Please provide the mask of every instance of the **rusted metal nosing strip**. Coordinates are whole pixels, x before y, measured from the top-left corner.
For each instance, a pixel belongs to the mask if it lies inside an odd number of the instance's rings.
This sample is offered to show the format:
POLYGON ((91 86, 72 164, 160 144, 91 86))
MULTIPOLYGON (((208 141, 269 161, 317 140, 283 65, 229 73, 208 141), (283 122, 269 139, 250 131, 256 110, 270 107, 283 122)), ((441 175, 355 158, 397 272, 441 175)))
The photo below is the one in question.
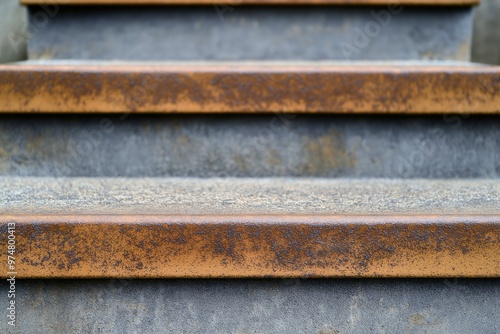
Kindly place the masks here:
MULTIPOLYGON (((395 5, 435 5, 440 6, 465 5, 474 5, 479 3, 479 0, 400 0, 396 1, 378 0, 229 0, 223 3, 228 6, 249 5, 395 5)), ((43 4, 70 5, 221 5, 221 2, 217 0, 20 0, 22 4, 29 5, 43 4)))
MULTIPOLYGON (((70 216, 20 215, 0 215, 1 243, 7 249, 8 228, 14 228, 17 278, 181 278, 290 277, 500 277, 500 215, 463 215, 371 216, 259 215, 245 216, 235 215, 189 216, 143 215, 74 215, 70 216)), ((1 272, 4 277, 8 271, 6 258, 1 264, 1 272)))
POLYGON ((435 114, 452 112, 457 113, 500 113, 500 67, 485 66, 383 66, 285 65, 222 65, 112 65, 108 66, 90 65, 0 65, 0 112, 45 112, 92 113, 137 112, 172 113, 226 113, 230 112, 249 113, 255 112, 328 113, 392 113, 435 114))

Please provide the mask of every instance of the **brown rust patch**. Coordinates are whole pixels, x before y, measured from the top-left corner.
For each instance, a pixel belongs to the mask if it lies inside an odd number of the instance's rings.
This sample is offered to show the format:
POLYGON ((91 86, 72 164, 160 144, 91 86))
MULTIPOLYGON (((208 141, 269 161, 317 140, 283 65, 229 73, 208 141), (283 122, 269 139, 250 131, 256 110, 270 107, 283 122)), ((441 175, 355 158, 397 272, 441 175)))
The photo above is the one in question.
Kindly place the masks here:
POLYGON ((0 159, 3 159, 8 158, 9 154, 7 151, 0 146, 0 159))
POLYGON ((237 65, 166 65, 153 67, 146 65, 0 65, 0 112, 97 112, 220 113, 235 112, 244 113, 259 112, 324 113, 445 113, 457 111, 472 113, 500 113, 500 67, 484 66, 348 66, 322 65, 261 65, 257 64, 237 65), (141 84, 151 77, 155 78, 155 86, 141 84))
POLYGON ((265 159, 266 163, 270 166, 279 174, 283 173, 285 169, 282 162, 279 152, 275 149, 269 148, 266 152, 265 159))
MULTIPOLYGON (((243 4, 250 5, 386 5, 395 3, 387 0, 228 0, 223 3, 226 5, 238 6, 243 4)), ((64 0, 64 4, 79 5, 142 5, 151 4, 174 5, 182 5, 219 4, 221 1, 209 0, 64 0)), ((463 5, 474 5, 479 3, 479 0, 401 0, 397 1, 398 5, 463 5)), ((24 5, 48 4, 60 4, 62 0, 21 0, 24 5)))
POLYGON ((176 139, 176 143, 181 146, 181 149, 183 146, 187 146, 191 145, 191 141, 189 137, 185 134, 180 134, 176 139))
POLYGON ((409 320, 413 325, 417 326, 421 326, 426 324, 426 322, 425 317, 417 313, 416 313, 409 316, 409 320))
POLYGON ((31 154, 40 153, 45 152, 47 146, 45 142, 46 137, 40 134, 35 134, 37 135, 29 136, 26 140, 26 150, 31 154))
POLYGON ((46 60, 53 59, 57 53, 57 51, 53 49, 44 49, 38 52, 32 52, 30 53, 30 57, 31 59, 35 59, 46 60))
POLYGON ((308 155, 307 164, 302 167, 302 173, 306 175, 311 175, 326 176, 333 171, 339 172, 340 171, 354 168, 356 164, 356 157, 351 153, 347 151, 340 134, 337 130, 331 129, 325 134, 317 138, 313 138, 306 136, 303 137, 304 149, 307 155, 308 155))
MULTIPOLYGON (((16 222, 16 249, 18 260, 18 278, 55 278, 158 277, 368 277, 500 277, 500 216, 296 216, 284 215, 262 216, 186 216, 124 215, 22 216, 0 216, 0 244, 6 244, 7 223, 16 222)), ((8 272, 5 261, 0 267, 3 273, 8 272)))
POLYGON ((340 332, 339 331, 334 329, 330 327, 328 327, 326 328, 320 329, 318 333, 319 334, 340 334, 340 332))
POLYGON ((232 158, 232 159, 240 171, 245 173, 248 172, 248 168, 246 159, 245 158, 242 154, 234 154, 232 158))
POLYGON ((455 58, 455 59, 460 60, 466 61, 470 61, 471 55, 471 45, 469 41, 468 40, 464 40, 460 45, 460 46, 456 53, 455 58))

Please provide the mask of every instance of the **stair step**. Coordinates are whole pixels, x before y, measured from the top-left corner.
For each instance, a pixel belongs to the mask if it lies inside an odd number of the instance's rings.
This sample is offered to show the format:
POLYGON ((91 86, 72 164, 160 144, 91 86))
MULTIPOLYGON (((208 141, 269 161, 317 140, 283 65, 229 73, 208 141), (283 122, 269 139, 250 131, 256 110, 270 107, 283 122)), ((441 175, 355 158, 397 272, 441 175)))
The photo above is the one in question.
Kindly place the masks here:
MULTIPOLYGON (((473 8, 469 6, 299 6, 234 6, 224 4, 213 6, 84 6, 30 7, 30 37, 28 41, 28 59, 87 59, 141 61, 147 60, 164 61, 192 61, 215 60, 223 61, 288 60, 330 61, 335 60, 449 60, 470 61, 473 14, 473 8)), ((24 36, 13 36, 25 43, 24 36)))
POLYGON ((484 114, 500 112, 500 67, 488 66, 427 64, 419 65, 345 65, 322 63, 271 63, 267 62, 243 63, 148 64, 103 62, 88 64, 48 62, 36 63, 0 65, 0 112, 92 112, 115 113, 119 112, 176 113, 219 113, 236 112, 241 113, 264 112, 432 114, 451 112, 484 114))
MULTIPOLYGON (((397 3, 387 0, 229 0, 222 3, 216 0, 63 0, 63 2, 60 0, 21 0, 21 3, 27 5, 44 5, 48 4, 61 5, 133 5, 210 5, 212 4, 221 6, 255 5, 393 5, 397 3)), ((481 0, 399 0, 396 5, 444 5, 477 5, 481 0)))
POLYGON ((49 115, 31 114, 1 114, 0 119, 0 176, 137 177, 287 177, 418 178, 500 178, 500 117, 492 116, 444 114, 423 116, 415 115, 366 115, 228 114, 222 115, 128 114, 53 114, 49 115))
POLYGON ((131 280, 121 279, 99 280, 94 279, 84 280, 16 280, 16 308, 18 316, 15 332, 6 321, 0 322, 0 332, 5 333, 19 333, 42 334, 50 333, 93 334, 139 333, 145 334, 196 333, 265 333, 280 334, 303 333, 326 334, 349 333, 417 333, 421 332, 438 333, 469 334, 474 333, 497 333, 500 294, 499 279, 347 279, 171 279, 131 280))
MULTIPOLYGON (((430 180, 338 179, 202 179, 48 178, 0 178, 0 223, 2 244, 7 244, 8 226, 15 229, 17 278, 113 278, 238 277, 500 277, 500 180, 430 180)), ((8 272, 7 261, 1 264, 3 277, 8 272)))

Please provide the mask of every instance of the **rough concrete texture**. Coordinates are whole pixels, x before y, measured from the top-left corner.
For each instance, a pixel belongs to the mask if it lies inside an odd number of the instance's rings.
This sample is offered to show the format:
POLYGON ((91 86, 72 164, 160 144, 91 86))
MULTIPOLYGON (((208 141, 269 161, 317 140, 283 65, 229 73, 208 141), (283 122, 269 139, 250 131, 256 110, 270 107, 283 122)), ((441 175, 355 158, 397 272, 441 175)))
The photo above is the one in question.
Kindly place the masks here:
POLYGON ((409 180, 361 179, 237 178, 211 179, 185 178, 34 178, 29 177, 9 178, 0 177, 0 214, 156 214, 179 215, 249 215, 298 214, 389 215, 423 214, 432 215, 455 214, 500 214, 500 181, 491 180, 409 180))
POLYGON ((0 0, 0 63, 11 62, 26 59, 27 53, 27 40, 26 36, 27 18, 27 13, 24 7, 21 7, 18 0, 0 0))
MULTIPOLYGON (((28 48, 29 59, 109 59, 132 60, 348 60, 389 60, 440 59, 469 60, 472 30, 472 10, 468 7, 397 7, 390 12, 388 7, 340 7, 336 6, 282 7, 236 6, 220 10, 219 6, 201 6, 181 7, 109 7, 61 8, 37 28, 36 38, 30 40, 28 48)), ((37 16, 44 11, 38 7, 32 7, 30 11, 34 27, 37 16)))
MULTIPOLYGON (((209 334, 230 333, 240 334, 261 333, 272 334, 287 333, 334 334, 357 333, 404 333, 463 334, 468 333, 495 334, 500 332, 500 279, 484 280, 436 280, 328 279, 324 280, 314 279, 302 280, 292 279, 288 280, 25 280, 16 282, 17 327, 13 328, 7 325, 6 316, 0 323, 0 333, 60 334, 106 334, 139 333, 143 334, 174 333, 205 333, 209 334)), ((0 288, 5 292, 8 288, 6 282, 2 282, 0 288)))
POLYGON ((224 115, 220 116, 130 115, 123 120, 120 115, 89 116, 45 115, 3 115, 0 119, 0 176, 128 176, 146 177, 175 176, 218 177, 234 176, 241 177, 307 176, 342 177, 437 178, 495 178, 500 176, 500 117, 457 116, 451 114, 437 117, 402 116, 390 117, 386 116, 282 115, 224 115))
POLYGON ((472 47, 472 60, 477 62, 500 65, 500 1, 496 0, 481 0, 480 6, 475 10, 473 42, 472 47))

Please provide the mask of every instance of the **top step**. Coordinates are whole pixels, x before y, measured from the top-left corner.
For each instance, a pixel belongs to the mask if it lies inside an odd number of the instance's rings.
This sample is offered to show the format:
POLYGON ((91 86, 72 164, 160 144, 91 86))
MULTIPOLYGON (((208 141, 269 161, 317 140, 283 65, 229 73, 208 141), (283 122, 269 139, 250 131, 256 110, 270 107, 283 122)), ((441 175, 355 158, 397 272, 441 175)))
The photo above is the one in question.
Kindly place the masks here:
POLYGON ((268 113, 272 112, 305 113, 349 113, 435 114, 451 112, 483 114, 500 114, 500 67, 448 62, 416 62, 366 63, 346 62, 342 63, 322 62, 166 62, 162 63, 49 61, 0 65, 0 112, 59 112, 109 113, 130 112, 161 113, 268 113))
POLYGON ((449 6, 456 6, 477 5, 481 0, 401 0, 397 1, 397 5, 392 1, 388 0, 228 0, 224 1, 210 0, 21 0, 21 3, 27 5, 47 4, 68 5, 205 5, 218 4, 222 6, 253 5, 392 5, 397 6, 402 5, 426 5, 449 6))

